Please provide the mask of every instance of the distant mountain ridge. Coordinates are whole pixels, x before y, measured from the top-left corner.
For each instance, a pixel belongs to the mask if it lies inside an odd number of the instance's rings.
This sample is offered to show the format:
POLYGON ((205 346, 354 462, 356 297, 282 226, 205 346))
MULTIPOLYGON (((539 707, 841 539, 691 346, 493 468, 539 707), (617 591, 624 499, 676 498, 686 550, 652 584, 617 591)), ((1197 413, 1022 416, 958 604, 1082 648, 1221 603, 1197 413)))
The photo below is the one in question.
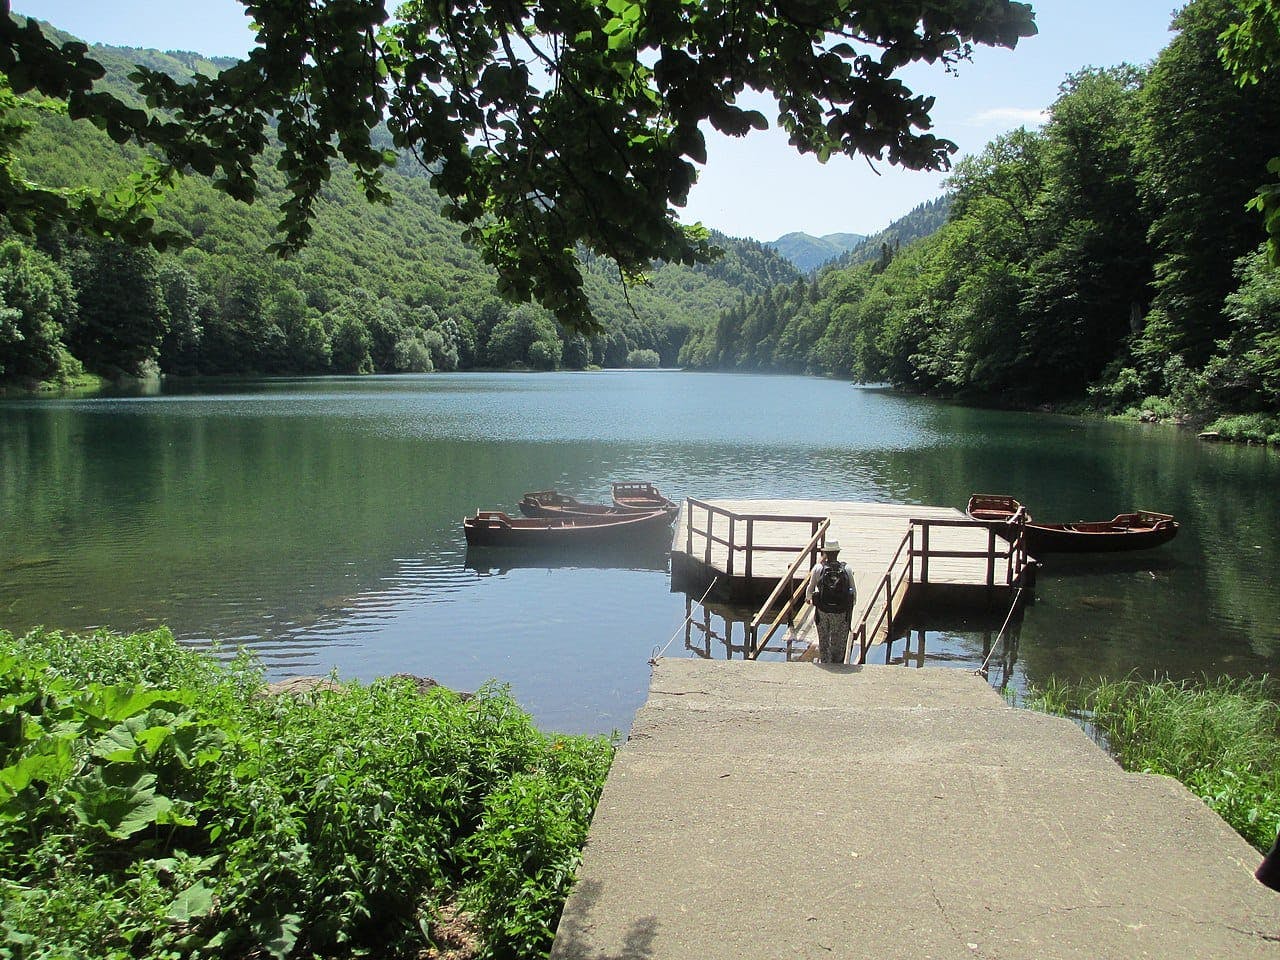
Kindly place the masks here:
POLYGON ((866 239, 865 235, 850 233, 833 233, 818 238, 803 232, 793 232, 764 244, 776 251, 803 272, 809 272, 855 247, 866 239))
POLYGON ((947 220, 951 206, 951 195, 945 195, 920 204, 882 230, 865 238, 826 264, 827 269, 841 269, 879 259, 886 254, 891 255, 900 248, 937 231, 947 220))

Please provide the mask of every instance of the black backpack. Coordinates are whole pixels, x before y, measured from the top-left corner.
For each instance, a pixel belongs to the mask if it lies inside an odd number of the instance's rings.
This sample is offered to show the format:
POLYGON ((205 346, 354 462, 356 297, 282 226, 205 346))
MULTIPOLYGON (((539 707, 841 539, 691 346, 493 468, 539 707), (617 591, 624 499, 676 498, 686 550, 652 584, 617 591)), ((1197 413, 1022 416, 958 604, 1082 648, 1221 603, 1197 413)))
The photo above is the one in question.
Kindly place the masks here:
POLYGON ((815 608, 825 613, 839 613, 851 610, 853 597, 851 577, 848 567, 841 562, 824 564, 822 572, 815 587, 813 600, 815 608))

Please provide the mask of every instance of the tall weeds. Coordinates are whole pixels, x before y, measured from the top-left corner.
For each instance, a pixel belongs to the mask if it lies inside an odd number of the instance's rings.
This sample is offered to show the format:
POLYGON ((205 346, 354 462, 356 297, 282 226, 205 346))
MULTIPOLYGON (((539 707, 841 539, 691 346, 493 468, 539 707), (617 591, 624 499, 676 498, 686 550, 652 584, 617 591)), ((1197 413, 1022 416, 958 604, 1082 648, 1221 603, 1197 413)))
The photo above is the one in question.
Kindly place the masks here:
POLYGON ((1181 781, 1260 851, 1270 847, 1280 828, 1280 706, 1276 684, 1268 679, 1221 678, 1199 682, 1179 681, 1102 680, 1073 686, 1052 681, 1026 699, 1029 706, 1082 720, 1111 751, 1125 769, 1168 775, 1181 781))

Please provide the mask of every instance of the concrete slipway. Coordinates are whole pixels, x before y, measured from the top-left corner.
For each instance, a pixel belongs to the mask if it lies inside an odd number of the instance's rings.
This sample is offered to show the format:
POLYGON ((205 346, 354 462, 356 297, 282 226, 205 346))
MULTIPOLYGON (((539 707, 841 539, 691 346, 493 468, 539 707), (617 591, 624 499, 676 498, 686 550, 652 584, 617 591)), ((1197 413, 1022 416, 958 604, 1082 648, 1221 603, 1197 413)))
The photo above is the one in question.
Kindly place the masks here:
POLYGON ((722 958, 1028 958, 1280 958, 1280 896, 1253 880, 1260 856, 1185 788, 1169 778, 1125 773, 1072 722, 1010 707, 981 680, 963 671, 664 659, 655 668, 649 696, 615 762, 593 821, 577 884, 563 911, 552 960, 718 960, 722 958))

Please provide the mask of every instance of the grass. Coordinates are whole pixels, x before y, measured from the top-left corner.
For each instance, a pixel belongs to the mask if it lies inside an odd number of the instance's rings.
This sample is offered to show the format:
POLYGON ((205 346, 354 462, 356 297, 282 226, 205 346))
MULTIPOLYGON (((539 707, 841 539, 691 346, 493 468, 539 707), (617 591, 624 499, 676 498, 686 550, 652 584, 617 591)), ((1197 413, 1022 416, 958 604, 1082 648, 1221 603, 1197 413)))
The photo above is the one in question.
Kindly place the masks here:
POLYGON ((1245 414, 1222 417, 1210 424, 1204 429, 1220 434, 1222 438, 1236 442, 1267 444, 1280 444, 1280 416, 1265 414, 1245 414))
POLYGON ((463 925, 470 957, 545 957, 614 748, 603 739, 543 735, 500 687, 485 689, 469 700, 440 687, 420 693, 412 679, 346 685, 301 695, 264 696, 259 669, 245 658, 226 666, 181 647, 165 630, 132 635, 35 633, 19 638, 0 631, 0 958, 106 957, 428 957, 463 925))
POLYGON ((1076 717, 1101 738, 1126 770, 1165 774, 1180 780, 1258 850, 1267 850, 1275 840, 1280 826, 1280 710, 1275 683, 1269 680, 1220 678, 1201 682, 1120 680, 1071 685, 1052 681, 1025 699, 1026 705, 1052 713, 1076 717))

